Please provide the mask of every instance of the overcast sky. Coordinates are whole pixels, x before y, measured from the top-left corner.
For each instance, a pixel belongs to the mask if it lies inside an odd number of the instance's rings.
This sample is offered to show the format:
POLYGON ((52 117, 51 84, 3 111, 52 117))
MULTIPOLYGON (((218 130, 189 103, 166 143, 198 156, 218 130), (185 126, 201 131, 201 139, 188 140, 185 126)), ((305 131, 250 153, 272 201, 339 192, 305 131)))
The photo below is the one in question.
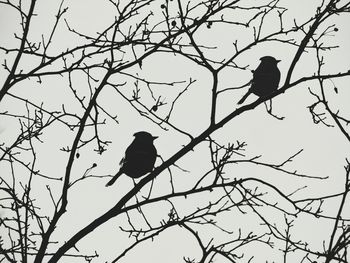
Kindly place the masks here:
MULTIPOLYGON (((315 180, 295 177, 250 164, 230 165, 225 171, 228 178, 258 177, 269 182, 288 194, 302 187, 308 186, 293 196, 298 199, 340 192, 343 188, 345 159, 350 158, 349 143, 337 128, 326 127, 321 124, 314 124, 308 108, 315 100, 307 88, 317 91, 317 82, 307 82, 293 88, 273 99, 273 114, 285 117, 282 121, 270 116, 263 105, 234 119, 212 135, 218 142, 224 144, 238 141, 247 143, 245 154, 246 159, 261 155, 260 161, 279 164, 303 148, 302 152, 287 168, 316 177, 329 177, 325 180, 315 180)), ((205 129, 209 123, 212 78, 209 71, 180 56, 162 53, 146 58, 141 68, 135 66, 130 72, 137 72, 140 77, 159 82, 186 81, 176 86, 156 85, 151 88, 156 97, 160 96, 168 103, 156 113, 164 117, 174 98, 188 83, 190 78, 196 81, 176 104, 171 120, 174 125, 195 136, 205 129)), ((159 153, 165 161, 190 141, 187 137, 171 129, 165 131, 135 111, 126 100, 109 87, 105 87, 97 101, 112 115, 117 115, 118 124, 107 118, 107 124, 100 132, 103 139, 112 141, 105 153, 100 155, 93 150, 96 144, 92 144, 79 151, 80 157, 73 165, 72 180, 81 177, 89 166, 96 162, 97 166, 91 173, 97 175, 112 175, 118 170, 120 161, 135 132, 145 130, 160 138, 154 141, 159 153)), ((121 196, 134 186, 130 178, 122 176, 113 187, 105 188, 106 179, 90 179, 73 187, 70 192, 68 209, 54 234, 54 239, 63 241, 113 206, 121 196)), ((192 236, 180 228, 173 228, 156 238, 154 242, 141 245, 120 262, 183 262, 183 257, 199 258, 200 251, 192 236)), ((269 42, 250 49, 235 61, 240 66, 248 68, 244 71, 228 68, 219 73, 219 89, 242 86, 252 78, 251 72, 259 65, 259 58, 269 54, 280 60, 281 85, 297 48, 285 44, 269 42)), ((25 98, 50 110, 60 110, 63 103, 69 112, 82 114, 82 110, 69 89, 67 77, 43 77, 41 85, 34 79, 24 81, 12 89, 12 93, 25 98)), ((35 142, 37 153, 37 170, 52 177, 63 177, 68 155, 60 149, 71 145, 76 131, 71 131, 59 123, 54 123, 42 136, 43 143, 35 142)), ((64 5, 69 7, 65 17, 70 27, 84 34, 94 36, 114 21, 115 11, 108 1, 69 0, 64 5)), ((78 243, 78 247, 83 253, 92 254, 95 250, 101 255, 95 262, 103 262, 114 259, 132 240, 124 233, 120 231, 119 226, 128 227, 126 217, 122 215, 109 221, 78 243)), ((234 51, 233 42, 237 40, 240 47, 251 41, 252 29, 214 23, 210 29, 203 26, 194 37, 201 45, 218 47, 205 54, 216 59, 231 57, 234 51)), ((176 163, 190 173, 173 168, 174 183, 177 190, 190 188, 196 180, 211 166, 208 144, 202 143, 176 163)), ((349 17, 343 15, 331 21, 339 30, 326 42, 340 47, 324 55, 324 73, 337 73, 349 69, 350 59, 349 47, 350 37, 348 33, 349 17)), ((322 240, 328 237, 332 226, 329 221, 319 220, 306 216, 296 219, 294 235, 298 238, 307 240, 316 249, 322 249, 322 240)), ((40 40, 42 34, 48 36, 60 1, 46 0, 38 3, 29 38, 40 40)), ((349 117, 349 77, 325 82, 329 105, 349 117), (338 89, 338 95, 334 90, 335 85, 338 89)), ((18 47, 18 40, 14 40, 14 32, 19 32, 18 15, 2 5, 0 9, 0 46, 18 47)), ((279 4, 288 8, 286 15, 286 27, 292 25, 293 19, 300 24, 314 14, 315 9, 322 1, 284 1, 279 4)), ((49 52, 53 54, 75 46, 85 41, 68 32, 65 22, 61 21, 49 52)), ((244 216, 236 211, 217 218, 222 225, 236 232, 240 226, 246 232, 257 227, 255 216, 244 216)), ((218 120, 238 108, 237 102, 246 91, 246 88, 221 93, 218 100, 218 120)), ((0 142, 8 146, 18 136, 19 124, 17 119, 0 115, 0 142)), ((34 178, 33 194, 43 213, 52 213, 52 207, 46 187, 48 181, 41 178, 34 178)), ((304 53, 296 68, 292 80, 311 75, 317 70, 314 52, 304 53)), ((266 246, 258 245, 254 249, 255 262, 282 262, 282 253, 276 250, 272 253, 266 246)), ((14 114, 26 114, 24 103, 7 96, 0 106, 0 112, 8 111, 14 114)), ((156 226, 167 214, 170 208, 165 204, 145 210, 151 222, 156 226)), ((176 200, 179 210, 184 214, 207 200, 208 195, 186 200, 176 200)), ((155 179, 154 196, 170 192, 169 175, 164 172, 155 179)), ((73 75, 73 83, 79 95, 89 94, 85 75, 77 73, 73 75)), ((270 32, 278 27, 277 14, 268 17, 264 25, 263 34, 270 32)), ((140 84, 143 103, 151 107, 153 102, 146 86, 140 84)), ((125 78, 129 83, 120 89, 124 95, 131 98, 134 80, 125 78)), ((338 199, 326 204, 324 210, 326 214, 335 215, 338 199)), ((7 162, 0 162, 0 176, 9 179, 9 166, 7 162)), ((52 181, 49 185, 57 197, 60 192, 61 182, 52 181)), ((25 59, 20 65, 25 71, 39 61, 25 59)), ((1 64, 5 58, 10 66, 14 58, 0 50, 1 64)), ((26 178, 29 173, 18 165, 15 176, 26 178)), ((159 19, 159 6, 164 1, 157 1, 153 8, 155 21, 159 19)), ((133 219, 135 224, 145 227, 144 221, 135 212, 133 219)), ((6 71, 0 68, 0 83, 4 82, 6 71)), ((216 231, 201 232, 208 240, 216 231)), ((31 155, 22 153, 23 162, 30 161, 31 155)), ((82 138, 86 138, 93 133, 88 128, 82 138)), ((252 94, 246 102, 253 102, 257 98, 252 94)), ((272 200, 277 197, 270 192, 266 198, 272 200)), ((63 259, 59 262, 76 262, 71 259, 63 259)), ((259 1, 241 1, 246 5, 259 1)), ((123 81, 122 77, 113 79, 116 83, 123 81)), ((273 218, 276 214, 269 214, 266 209, 266 216, 273 218)), ((95 71, 94 76, 98 78, 101 72, 95 71)), ((53 243, 51 253, 58 246, 53 243)), ((246 19, 246 14, 242 13, 242 20, 246 19)), ((327 123, 334 124, 329 117, 327 123)), ((141 192, 147 194, 148 187, 141 192)), ((216 236, 218 240, 226 237, 216 236)), ((234 156, 237 160, 243 157, 234 156)), ((158 158, 157 165, 162 162, 158 158)))

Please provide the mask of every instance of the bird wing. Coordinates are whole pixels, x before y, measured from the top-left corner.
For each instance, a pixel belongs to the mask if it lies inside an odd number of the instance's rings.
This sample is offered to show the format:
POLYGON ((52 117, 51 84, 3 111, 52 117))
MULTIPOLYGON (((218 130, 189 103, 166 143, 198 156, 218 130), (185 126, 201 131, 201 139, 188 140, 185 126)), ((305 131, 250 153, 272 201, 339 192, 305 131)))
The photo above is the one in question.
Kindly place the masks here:
POLYGON ((129 163, 133 164, 137 164, 140 158, 140 155, 142 155, 141 150, 140 152, 139 146, 138 148, 133 141, 132 145, 131 143, 127 149, 126 148, 125 157, 123 159, 123 164, 129 163))
POLYGON ((270 75, 268 71, 264 70, 260 65, 254 72, 253 74, 252 85, 256 85, 254 84, 259 83, 265 82, 268 77, 269 79, 269 75, 270 75))
POLYGON ((126 150, 124 159, 123 164, 129 163, 132 164, 136 164, 146 159, 146 160, 153 156, 156 156, 156 150, 152 144, 145 147, 145 145, 140 145, 133 143, 126 150))
POLYGON ((253 75, 252 85, 251 88, 253 92, 253 93, 257 93, 257 95, 261 96, 271 92, 275 89, 277 89, 280 79, 280 73, 277 67, 264 67, 260 64, 258 68, 256 70, 253 75))
POLYGON ((140 161, 144 158, 149 156, 150 154, 150 152, 148 151, 136 149, 127 152, 124 159, 123 163, 129 162, 134 163, 136 163, 140 161))

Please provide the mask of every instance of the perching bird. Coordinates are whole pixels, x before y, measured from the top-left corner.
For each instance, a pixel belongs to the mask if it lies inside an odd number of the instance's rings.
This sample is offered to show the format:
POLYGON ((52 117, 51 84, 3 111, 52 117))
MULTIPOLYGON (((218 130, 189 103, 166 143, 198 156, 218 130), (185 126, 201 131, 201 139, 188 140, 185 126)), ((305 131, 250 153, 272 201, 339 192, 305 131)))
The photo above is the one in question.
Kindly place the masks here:
POLYGON ((280 79, 280 72, 276 64, 281 61, 276 59, 271 56, 265 56, 260 58, 261 62, 260 64, 254 72, 251 86, 246 94, 242 98, 237 104, 242 104, 248 96, 252 93, 260 97, 268 96, 269 95, 276 90, 277 90, 280 79))
POLYGON ((123 173, 132 178, 138 178, 153 170, 157 155, 157 151, 152 142, 158 137, 152 136, 149 132, 141 131, 134 134, 135 138, 128 148, 126 149, 125 156, 120 163, 121 167, 117 174, 105 185, 110 187, 118 178, 123 173))

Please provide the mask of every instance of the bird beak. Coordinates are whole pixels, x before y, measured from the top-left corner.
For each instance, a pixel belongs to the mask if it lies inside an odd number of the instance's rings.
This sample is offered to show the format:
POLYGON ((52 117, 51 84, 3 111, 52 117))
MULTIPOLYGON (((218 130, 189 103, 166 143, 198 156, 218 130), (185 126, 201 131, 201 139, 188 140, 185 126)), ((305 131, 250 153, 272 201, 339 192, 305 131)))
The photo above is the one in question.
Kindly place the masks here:
POLYGON ((276 60, 276 63, 278 63, 282 60, 276 60))
POLYGON ((157 139, 159 137, 157 136, 152 136, 153 140, 157 139))

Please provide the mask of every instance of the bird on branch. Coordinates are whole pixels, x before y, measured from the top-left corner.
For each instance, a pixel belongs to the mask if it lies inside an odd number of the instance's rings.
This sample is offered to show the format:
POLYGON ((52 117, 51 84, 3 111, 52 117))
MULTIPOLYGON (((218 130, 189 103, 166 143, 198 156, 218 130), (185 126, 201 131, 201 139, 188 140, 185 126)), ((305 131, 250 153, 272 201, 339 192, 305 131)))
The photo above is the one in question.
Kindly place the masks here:
POLYGON ((132 143, 127 147, 124 158, 120 162, 121 167, 117 173, 105 186, 110 186, 118 179, 120 175, 125 174, 132 178, 138 178, 152 171, 157 157, 157 151, 153 143, 153 141, 158 137, 152 136, 149 132, 141 131, 134 134, 134 139, 132 143))
POLYGON ((260 97, 264 97, 269 95, 277 90, 280 79, 280 72, 277 65, 280 61, 271 56, 265 56, 260 58, 261 62, 257 68, 253 73, 253 77, 251 86, 248 91, 240 100, 237 104, 242 104, 251 93, 252 93, 260 97))

